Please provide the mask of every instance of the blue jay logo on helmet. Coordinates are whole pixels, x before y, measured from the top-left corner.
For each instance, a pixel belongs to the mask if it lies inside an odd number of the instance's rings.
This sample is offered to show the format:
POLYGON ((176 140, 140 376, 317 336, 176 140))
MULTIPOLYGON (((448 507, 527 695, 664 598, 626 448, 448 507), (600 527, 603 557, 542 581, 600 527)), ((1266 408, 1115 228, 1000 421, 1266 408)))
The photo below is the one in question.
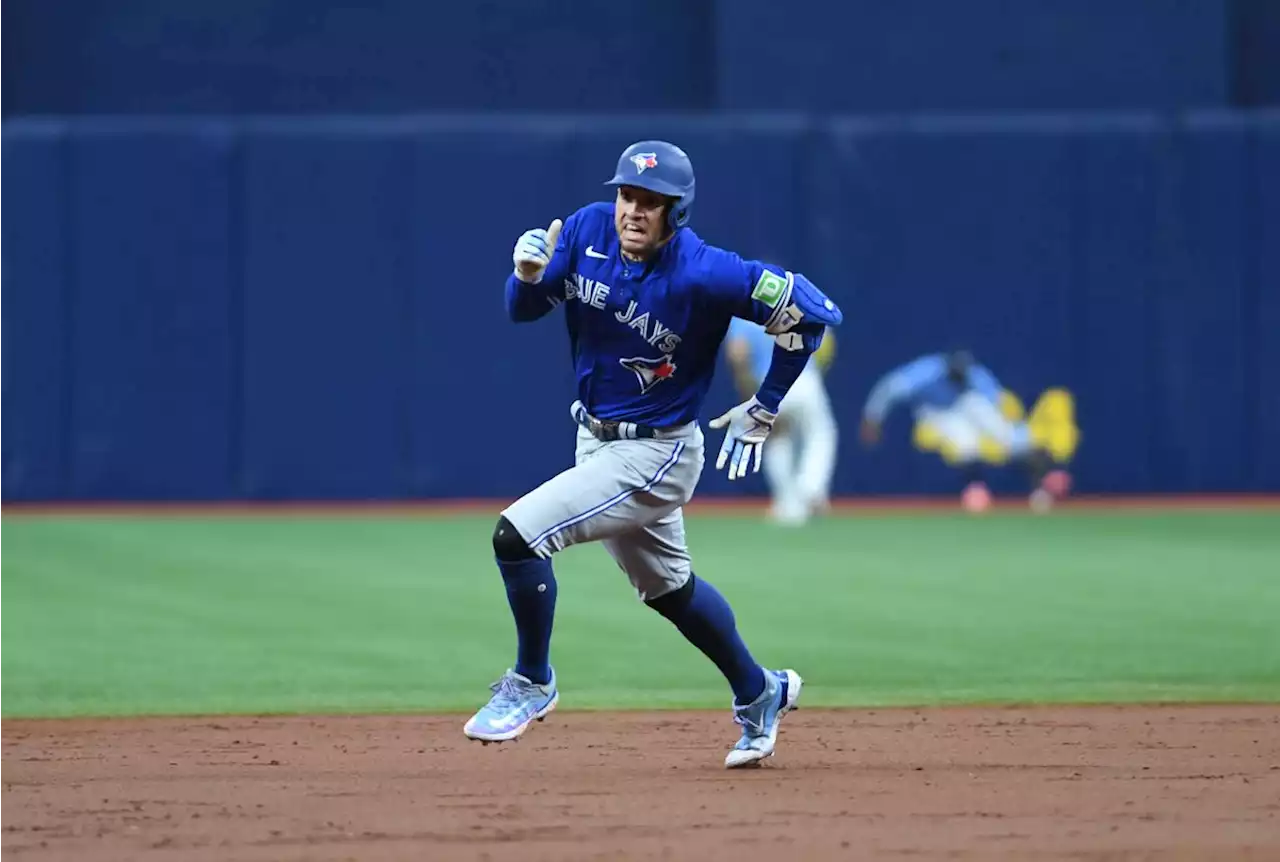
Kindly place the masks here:
POLYGON ((667 215, 669 229, 674 230, 689 224, 696 187, 693 167, 687 154, 674 144, 659 140, 644 140, 632 144, 625 149, 618 159, 614 176, 604 184, 611 186, 633 186, 649 190, 675 200, 667 215))
POLYGON ((631 156, 631 161, 635 166, 638 174, 642 173, 648 168, 656 168, 658 164, 656 153, 648 152, 650 153, 638 153, 631 156))

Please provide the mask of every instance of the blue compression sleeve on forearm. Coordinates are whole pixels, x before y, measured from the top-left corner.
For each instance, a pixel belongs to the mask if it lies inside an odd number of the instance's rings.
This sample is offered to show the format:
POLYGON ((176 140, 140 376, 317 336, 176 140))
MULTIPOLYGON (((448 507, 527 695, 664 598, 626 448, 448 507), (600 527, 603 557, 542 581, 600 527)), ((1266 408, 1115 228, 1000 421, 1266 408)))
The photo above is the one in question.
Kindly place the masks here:
POLYGON ((812 354, 807 351, 788 351, 781 347, 775 346, 769 368, 756 395, 756 399, 770 412, 777 413, 781 402, 794 383, 803 372, 812 354))

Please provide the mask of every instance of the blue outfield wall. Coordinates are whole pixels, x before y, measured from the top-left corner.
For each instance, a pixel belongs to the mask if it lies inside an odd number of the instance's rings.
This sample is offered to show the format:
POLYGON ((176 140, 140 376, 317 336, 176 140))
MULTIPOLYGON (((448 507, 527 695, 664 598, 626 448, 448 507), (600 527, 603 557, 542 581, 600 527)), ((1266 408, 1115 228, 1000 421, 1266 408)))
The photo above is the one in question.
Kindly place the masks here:
POLYGON ((1274 0, 792 0, 643 0, 486 0, 482 3, 379 0, 6 0, 3 33, 3 109, 7 115, 370 113, 495 110, 608 112, 612 111, 805 110, 832 112, 1173 109, 1275 104, 1280 95, 1280 53, 1274 49, 1279 17, 1274 0))
MULTIPOLYGON (((736 110, 786 109, 835 112, 1008 111, 1204 108, 1231 105, 1230 78, 1253 73, 1229 25, 1232 14, 1243 14, 1270 0, 1032 0, 891 0, 790 0, 728 0, 719 4, 715 20, 716 106, 736 110)), ((1280 65, 1275 56, 1263 60, 1254 63, 1261 70, 1280 65)), ((1274 94, 1262 81, 1257 91, 1274 94)))
MULTIPOLYGON (((881 372, 924 351, 966 344, 1028 403, 1049 385, 1074 392, 1084 437, 1074 465, 1080 488, 1089 492, 1280 491, 1280 395, 1280 113, 854 120, 754 115, 715 119, 516 118, 10 121, 4 125, 3 493, 6 500, 345 499, 516 496, 571 462, 573 390, 563 326, 555 317, 520 327, 505 320, 501 290, 517 235, 605 194, 601 184, 624 145, 646 135, 669 137, 688 149, 700 176, 695 225, 705 239, 806 272, 841 302, 846 316, 829 382, 842 428, 837 494, 952 492, 957 478, 907 444, 908 418, 899 412, 881 449, 865 453, 855 439, 861 402, 881 372)), ((737 489, 708 467, 700 494, 762 492, 759 476, 737 489)), ((720 372, 703 419, 734 403, 728 373, 720 372)), ((1017 474, 1005 470, 1000 487, 1018 488, 1017 474)))

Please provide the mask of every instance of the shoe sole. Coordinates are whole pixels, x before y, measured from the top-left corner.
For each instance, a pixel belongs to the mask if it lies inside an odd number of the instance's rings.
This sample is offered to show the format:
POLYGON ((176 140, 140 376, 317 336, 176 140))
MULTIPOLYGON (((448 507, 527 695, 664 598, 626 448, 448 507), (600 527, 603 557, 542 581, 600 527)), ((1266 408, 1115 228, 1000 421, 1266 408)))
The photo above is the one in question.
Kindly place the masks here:
POLYGON ((781 672, 787 676, 787 701, 780 707, 770 740, 769 751, 742 750, 734 749, 726 756, 725 766, 730 769, 758 767, 764 759, 774 755, 776 748, 776 739, 781 720, 787 713, 798 709, 798 701, 804 680, 794 670, 786 669, 781 672), (741 755, 742 759, 735 758, 735 755, 741 755))
POLYGON ((464 735, 474 741, 479 741, 485 745, 516 740, 525 732, 532 723, 544 721, 547 715, 554 711, 558 703, 558 692, 556 692, 544 707, 536 713, 529 719, 511 730, 500 733, 488 733, 474 730, 469 722, 464 727, 464 735))

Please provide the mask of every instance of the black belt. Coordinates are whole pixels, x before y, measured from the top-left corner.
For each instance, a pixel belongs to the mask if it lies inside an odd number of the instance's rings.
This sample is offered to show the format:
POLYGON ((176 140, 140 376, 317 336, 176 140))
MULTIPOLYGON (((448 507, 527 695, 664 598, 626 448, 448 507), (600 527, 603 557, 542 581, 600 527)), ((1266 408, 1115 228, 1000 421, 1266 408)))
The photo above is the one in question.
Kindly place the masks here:
POLYGON ((571 407, 571 412, 575 421, 595 437, 604 442, 632 439, 654 439, 664 436, 664 429, 647 425, 617 420, 602 420, 590 415, 580 401, 575 401, 571 407))

